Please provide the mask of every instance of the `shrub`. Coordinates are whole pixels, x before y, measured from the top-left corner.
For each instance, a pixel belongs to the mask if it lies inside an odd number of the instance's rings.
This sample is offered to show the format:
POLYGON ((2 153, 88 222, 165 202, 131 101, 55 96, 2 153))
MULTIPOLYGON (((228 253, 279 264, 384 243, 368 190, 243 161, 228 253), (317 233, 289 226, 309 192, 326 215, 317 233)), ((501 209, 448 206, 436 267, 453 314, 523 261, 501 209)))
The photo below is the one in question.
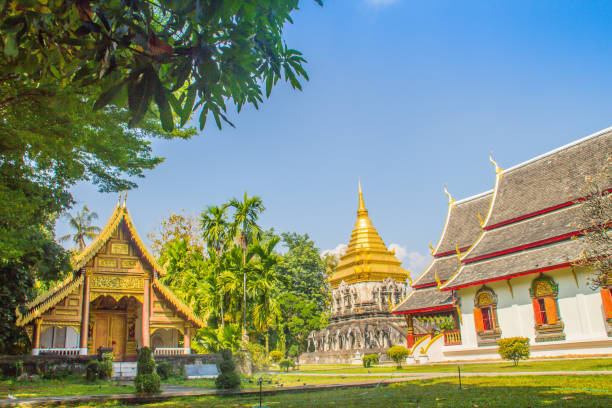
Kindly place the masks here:
POLYGON ((223 359, 219 365, 220 374, 218 376, 215 382, 217 389, 234 389, 240 387, 240 377, 235 370, 236 366, 232 358, 232 354, 230 350, 222 350, 221 353, 223 359))
POLYGON ((268 368, 269 364, 269 360, 264 346, 256 343, 246 343, 246 350, 252 365, 255 372, 264 370, 268 368))
POLYGON ((524 337, 510 337, 498 340, 498 352, 503 359, 508 360, 514 361, 514 365, 518 366, 519 361, 522 359, 528 359, 530 355, 529 339, 524 337))
POLYGON ((150 394, 155 393, 159 393, 161 389, 161 379, 159 375, 155 373, 149 374, 140 374, 135 377, 134 382, 135 387, 137 392, 150 394))
POLYGON ((397 368, 401 368, 401 364, 404 359, 410 355, 410 350, 403 346, 397 345, 388 349, 387 352, 388 357, 392 360, 397 364, 397 368))
POLYGON ((364 356, 362 360, 363 366, 367 368, 372 366, 374 364, 378 364, 379 362, 379 355, 377 354, 369 354, 364 356))
POLYGON ((137 366, 137 375, 135 378, 134 382, 137 392, 152 393, 160 392, 161 388, 161 380, 159 375, 155 371, 156 364, 153 358, 152 350, 148 347, 144 347, 139 350, 137 366))
POLYGON ((291 357, 298 357, 300 353, 298 345, 294 344, 289 348, 288 355, 291 357))
POLYGON ((70 369, 66 368, 60 368, 55 370, 49 369, 45 370, 42 374, 42 378, 45 379, 64 379, 69 377, 72 375, 72 371, 70 369))
POLYGON ((87 381, 91 382, 96 380, 99 378, 100 368, 100 364, 98 360, 92 360, 87 363, 86 368, 86 377, 87 381))
POLYGON ((164 361, 158 364, 156 368, 157 374, 164 380, 168 379, 169 377, 173 375, 173 371, 171 366, 168 362, 164 361))
POLYGON ((294 362, 291 360, 287 359, 284 359, 279 362, 279 365, 281 369, 285 369, 285 371, 288 371, 289 369, 294 367, 294 362))
POLYGON ((284 354, 282 351, 278 350, 273 350, 275 351, 270 352, 270 357, 272 361, 276 364, 277 364, 284 358, 284 354))
POLYGON ((103 353, 101 357, 103 357, 99 363, 99 378, 103 380, 108 380, 112 378, 113 370, 112 364, 114 357, 112 353, 103 353))

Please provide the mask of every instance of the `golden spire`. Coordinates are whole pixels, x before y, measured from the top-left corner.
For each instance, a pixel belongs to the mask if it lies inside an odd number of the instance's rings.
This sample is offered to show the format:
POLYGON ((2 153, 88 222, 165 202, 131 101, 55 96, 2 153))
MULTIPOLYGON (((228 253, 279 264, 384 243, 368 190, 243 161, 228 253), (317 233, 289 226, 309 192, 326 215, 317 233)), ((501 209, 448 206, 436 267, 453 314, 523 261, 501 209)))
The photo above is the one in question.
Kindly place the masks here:
POLYGON ((357 217, 346 253, 342 256, 333 274, 329 279, 332 288, 337 287, 343 279, 346 283, 368 281, 382 281, 388 277, 404 283, 410 273, 401 267, 401 262, 397 259, 392 251, 389 251, 373 226, 364 203, 362 188, 359 181, 358 207, 357 217))
POLYGON ((358 182, 359 193, 358 204, 358 216, 362 214, 360 213, 365 213, 367 216, 367 210, 364 203, 363 194, 361 184, 359 179, 358 182))

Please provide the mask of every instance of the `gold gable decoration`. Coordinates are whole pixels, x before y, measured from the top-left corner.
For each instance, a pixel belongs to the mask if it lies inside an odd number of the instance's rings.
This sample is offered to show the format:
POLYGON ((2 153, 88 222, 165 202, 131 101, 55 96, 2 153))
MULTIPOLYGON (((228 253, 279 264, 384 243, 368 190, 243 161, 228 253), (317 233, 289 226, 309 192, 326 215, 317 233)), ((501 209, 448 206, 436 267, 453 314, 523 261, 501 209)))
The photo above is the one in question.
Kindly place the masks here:
POLYGON ((205 323, 197 316, 193 312, 191 309, 164 285, 158 280, 154 278, 152 286, 159 291, 159 293, 181 313, 189 320, 191 321, 199 327, 204 327, 205 323))
POLYGON ((20 316, 16 322, 17 326, 24 326, 50 309, 71 293, 78 287, 81 285, 84 279, 84 275, 82 274, 70 282, 64 281, 60 288, 54 291, 50 291, 45 294, 45 298, 35 306, 28 305, 28 311, 24 316, 20 316))
POLYGON ((333 274, 329 279, 330 287, 335 288, 344 280, 347 284, 365 281, 382 281, 388 277, 400 282, 404 283, 409 276, 409 272, 401 267, 401 263, 395 256, 394 251, 389 251, 378 234, 370 219, 364 202, 361 184, 359 184, 359 196, 357 218, 346 253, 341 258, 333 274))

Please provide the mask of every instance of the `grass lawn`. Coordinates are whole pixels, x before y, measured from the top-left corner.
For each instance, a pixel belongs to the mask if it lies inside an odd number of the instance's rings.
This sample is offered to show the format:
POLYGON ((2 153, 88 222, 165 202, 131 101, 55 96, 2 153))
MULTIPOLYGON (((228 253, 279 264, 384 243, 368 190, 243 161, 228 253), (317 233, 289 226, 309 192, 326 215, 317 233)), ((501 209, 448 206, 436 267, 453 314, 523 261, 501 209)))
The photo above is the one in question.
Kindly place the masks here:
MULTIPOLYGON (((608 371, 612 370, 612 358, 598 358, 593 359, 551 360, 535 360, 521 361, 516 368, 512 362, 486 363, 460 363, 462 372, 510 372, 533 371, 608 371)), ((306 366, 304 365, 300 366, 300 371, 318 373, 380 373, 403 372, 409 373, 414 372, 457 372, 457 364, 404 365, 402 371, 398 370, 393 366, 378 366, 367 368, 355 366, 337 365, 318 366, 314 365, 306 366)))
POLYGON ((34 381, 25 380, 19 381, 12 379, 0 381, 0 398, 7 398, 7 393, 19 398, 24 398, 50 396, 86 395, 99 394, 130 393, 134 392, 134 386, 127 386, 114 382, 98 381, 94 383, 88 383, 83 377, 70 377, 63 379, 56 379, 50 380, 42 379, 34 381))
MULTIPOLYGON (((391 377, 385 375, 375 376, 348 376, 346 377, 338 375, 330 376, 305 376, 281 374, 279 375, 273 375, 269 374, 261 375, 256 374, 244 380, 242 389, 259 389, 257 382, 260 377, 264 379, 263 389, 277 389, 282 387, 325 384, 336 384, 350 382, 383 380, 391 377)), ((166 384, 179 385, 187 387, 215 388, 215 379, 192 379, 190 380, 178 378, 171 378, 163 382, 166 384)))
MULTIPOLYGON (((264 405, 270 407, 320 408, 329 407, 353 407, 357 408, 384 407, 472 407, 608 407, 612 405, 612 376, 600 376, 533 376, 511 377, 472 377, 463 379, 463 390, 459 391, 457 379, 440 379, 417 381, 369 389, 355 389, 323 391, 299 393, 284 393, 264 397, 264 405)), ((195 398, 181 398, 152 404, 131 406, 145 408, 247 407, 253 407, 258 405, 257 397, 228 397, 212 396, 195 398)), ((118 406, 113 401, 100 404, 83 405, 79 407, 103 407, 118 406)))

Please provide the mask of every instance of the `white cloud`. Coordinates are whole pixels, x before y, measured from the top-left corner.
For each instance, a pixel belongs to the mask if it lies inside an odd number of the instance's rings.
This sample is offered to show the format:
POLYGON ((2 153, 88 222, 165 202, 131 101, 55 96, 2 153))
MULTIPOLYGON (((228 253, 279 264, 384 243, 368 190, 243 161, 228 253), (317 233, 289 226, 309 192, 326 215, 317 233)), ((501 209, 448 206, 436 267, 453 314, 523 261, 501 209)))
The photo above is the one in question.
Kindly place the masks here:
POLYGON ((369 5, 378 7, 391 5, 398 2, 398 0, 365 0, 365 4, 366 3, 369 5))
POLYGON ((431 260, 431 256, 422 254, 417 251, 409 251, 404 247, 398 244, 393 243, 389 245, 389 250, 395 250, 395 255, 403 264, 403 266, 411 271, 411 275, 413 278, 417 276, 422 273, 431 260))
POLYGON ((323 257, 327 255, 331 255, 335 256, 339 259, 347 250, 348 249, 348 245, 344 244, 339 244, 333 249, 322 250, 321 255, 323 257))

